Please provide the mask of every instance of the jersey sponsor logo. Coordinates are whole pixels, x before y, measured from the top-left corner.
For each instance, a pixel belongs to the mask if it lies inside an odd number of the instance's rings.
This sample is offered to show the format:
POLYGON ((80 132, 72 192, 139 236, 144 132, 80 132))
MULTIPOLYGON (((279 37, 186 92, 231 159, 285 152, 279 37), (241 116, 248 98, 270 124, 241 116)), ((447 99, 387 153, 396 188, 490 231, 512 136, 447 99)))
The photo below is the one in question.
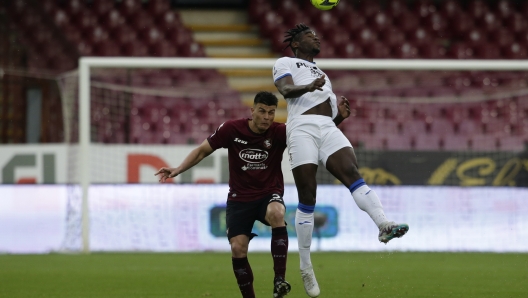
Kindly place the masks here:
POLYGON ((243 161, 250 163, 261 163, 265 161, 268 157, 268 152, 264 151, 265 150, 253 149, 245 149, 240 151, 239 156, 243 161))
POLYGON ((270 149, 272 145, 272 143, 271 139, 266 139, 264 142, 264 147, 268 149, 270 149))
POLYGON ((238 138, 235 138, 234 141, 239 143, 246 144, 249 142, 242 140, 238 138))
POLYGON ((302 62, 297 62, 296 64, 297 68, 301 68, 302 66, 306 68, 309 68, 312 76, 317 78, 322 76, 324 74, 315 66, 307 65, 306 63, 302 62))

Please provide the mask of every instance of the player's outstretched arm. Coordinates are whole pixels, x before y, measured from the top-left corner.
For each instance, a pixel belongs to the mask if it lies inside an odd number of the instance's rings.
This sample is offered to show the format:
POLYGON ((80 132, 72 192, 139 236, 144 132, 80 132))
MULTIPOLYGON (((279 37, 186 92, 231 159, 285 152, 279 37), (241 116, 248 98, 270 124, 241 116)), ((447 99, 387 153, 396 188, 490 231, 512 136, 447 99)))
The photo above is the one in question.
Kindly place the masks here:
POLYGON ((350 116, 350 109, 349 102, 347 98, 341 95, 341 99, 338 103, 338 113, 336 117, 333 120, 336 126, 340 124, 342 121, 350 116))
POLYGON ((295 85, 291 76, 287 76, 275 81, 275 85, 280 93, 286 98, 296 98, 301 96, 306 93, 315 91, 316 90, 322 90, 322 87, 325 83, 325 75, 324 75, 314 80, 311 84, 305 85, 295 85))
POLYGON ((159 170, 154 176, 159 176, 159 182, 165 182, 169 178, 173 178, 191 168, 197 164, 206 157, 210 155, 214 150, 210 145, 207 139, 202 142, 202 144, 190 152, 179 166, 175 168, 168 168, 164 167, 159 170))

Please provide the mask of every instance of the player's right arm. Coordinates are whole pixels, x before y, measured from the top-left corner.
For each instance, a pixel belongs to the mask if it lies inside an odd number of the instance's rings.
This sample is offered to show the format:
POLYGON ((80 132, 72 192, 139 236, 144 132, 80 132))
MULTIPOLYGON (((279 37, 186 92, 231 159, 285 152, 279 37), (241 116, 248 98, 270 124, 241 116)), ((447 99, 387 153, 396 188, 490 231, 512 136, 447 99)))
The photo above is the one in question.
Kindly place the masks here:
POLYGON ((292 75, 297 70, 296 66, 292 64, 292 58, 284 57, 277 60, 273 68, 273 77, 275 85, 280 93, 286 98, 297 98, 302 96, 303 94, 317 90, 322 90, 322 87, 325 83, 325 77, 324 75, 316 79, 309 84, 305 85, 295 85, 293 80, 292 75))
POLYGON ((159 176, 159 182, 165 182, 169 178, 173 178, 191 168, 197 164, 206 157, 215 151, 211 146, 207 139, 202 142, 202 144, 190 152, 179 166, 175 168, 169 168, 163 167, 154 175, 159 176))
POLYGON ((322 87, 325 83, 325 75, 315 79, 312 83, 305 85, 295 85, 291 76, 286 76, 276 81, 275 80, 275 85, 280 93, 286 98, 297 98, 308 92, 312 92, 316 90, 323 90, 322 87))

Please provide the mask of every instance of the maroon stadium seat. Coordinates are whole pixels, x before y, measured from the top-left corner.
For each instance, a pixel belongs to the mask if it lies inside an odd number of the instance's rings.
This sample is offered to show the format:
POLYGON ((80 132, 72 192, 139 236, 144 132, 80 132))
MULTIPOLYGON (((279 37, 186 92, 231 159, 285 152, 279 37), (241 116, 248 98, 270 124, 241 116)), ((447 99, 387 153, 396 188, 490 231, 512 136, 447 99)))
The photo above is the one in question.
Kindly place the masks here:
POLYGON ((502 47, 502 54, 505 58, 512 59, 526 59, 527 57, 527 51, 526 47, 521 44, 517 43, 513 43, 513 44, 502 47))
POLYGON ((161 17, 167 12, 171 9, 169 1, 148 1, 147 6, 147 8, 150 14, 155 18, 161 17))
POLYGON ((168 31, 175 28, 182 27, 182 23, 180 17, 178 13, 174 11, 167 11, 162 14, 157 16, 156 19, 158 25, 160 29, 167 32, 168 31))
POLYGON ((391 51, 392 53, 392 57, 404 59, 412 59, 419 58, 419 55, 418 48, 415 44, 408 42, 406 42, 400 45, 393 46, 391 51))
POLYGON ((442 140, 440 136, 433 134, 422 134, 420 135, 415 135, 413 139, 413 148, 416 150, 439 150, 441 147, 441 140, 442 140))
POLYGON ((491 31, 488 35, 488 39, 498 46, 501 47, 512 44, 515 40, 515 35, 509 29, 505 28, 499 28, 499 29, 491 31))
POLYGON ((94 44, 94 51, 96 55, 105 56, 120 56, 122 55, 121 51, 120 46, 115 43, 112 41, 103 41, 103 42, 96 44, 94 44))
POLYGON ((418 0, 413 3, 413 10, 416 15, 422 18, 426 17, 430 14, 434 13, 438 10, 437 9, 433 2, 429 0, 418 0))
POLYGON ((360 58, 364 57, 363 55, 363 51, 360 45, 357 43, 350 41, 341 45, 336 48, 337 54, 340 58, 360 58))
POLYGON ((114 1, 102 0, 95 0, 91 1, 91 6, 92 10, 95 14, 100 16, 105 15, 114 8, 114 1))
POLYGON ((485 31, 492 31, 500 29, 502 27, 502 23, 499 17, 492 12, 486 12, 484 16, 476 21, 477 27, 485 31))
POLYGON ((381 11, 382 11, 380 4, 378 1, 360 1, 359 4, 357 8, 360 13, 361 14, 368 18, 372 17, 372 16, 381 11))
POLYGON ((388 46, 391 47, 403 44, 405 42, 406 38, 404 33, 398 29, 393 27, 394 28, 389 28, 381 32, 380 31, 379 37, 380 41, 381 41, 388 46))
POLYGON ((404 32, 411 31, 409 30, 414 30, 419 24, 420 23, 418 17, 414 14, 410 12, 405 12, 393 18, 393 23, 401 30, 404 32))
POLYGON ((469 137, 469 146, 471 150, 476 151, 495 151, 500 148, 499 147, 500 142, 499 142, 497 138, 490 135, 473 135, 469 137))
POLYGON ((441 59, 446 57, 447 52, 446 48, 438 44, 434 43, 430 43, 426 44, 423 44, 419 46, 419 55, 421 58, 434 59, 441 59))
POLYGON ((371 29, 367 27, 366 27, 361 30, 357 32, 353 38, 362 45, 364 46, 366 45, 370 45, 376 42, 377 40, 377 34, 371 29))
POLYGON ((479 19, 483 17, 489 10, 489 9, 486 3, 482 0, 471 0, 468 5, 467 7, 467 11, 471 17, 475 19, 479 19))
POLYGON ((110 35, 113 41, 115 41, 119 44, 123 44, 127 43, 138 40, 137 32, 128 26, 124 25, 113 29, 110 33, 110 35))
POLYGON ((380 11, 373 15, 370 19, 368 23, 369 23, 370 28, 378 32, 385 29, 390 28, 392 24, 392 20, 390 16, 386 13, 382 11, 380 11))
POLYGON ((451 46, 448 51, 448 57, 456 59, 473 59, 475 54, 474 52, 475 52, 471 45, 467 43, 461 42, 460 43, 456 43, 451 46))
POLYGON ((401 0, 392 0, 387 3, 387 7, 386 9, 387 13, 393 17, 398 16, 405 12, 408 12, 408 8, 405 1, 401 0))
POLYGON ((430 44, 432 42, 433 38, 430 32, 424 28, 418 27, 414 30, 408 31, 407 33, 407 37, 408 41, 410 41, 418 45, 426 44, 430 44))
POLYGON ((149 48, 149 52, 152 56, 161 57, 173 57, 177 56, 178 52, 177 51, 177 47, 173 44, 165 40, 160 40, 160 41, 150 44, 149 48))
POLYGON ((364 28, 366 25, 366 17, 357 12, 353 12, 347 18, 341 19, 341 23, 343 26, 343 30, 351 32, 357 32, 364 28))
POLYGON ((469 149, 468 144, 468 139, 466 136, 454 135, 446 135, 441 138, 442 149, 448 151, 462 151, 467 150, 469 149))
POLYGON ((498 0, 496 4, 494 11, 496 11, 499 18, 504 19, 506 19, 510 17, 516 10, 516 9, 511 1, 507 0, 498 0))
POLYGON ((111 10, 106 13, 100 16, 99 19, 101 25, 104 26, 110 30, 116 29, 125 26, 126 22, 125 17, 117 10, 111 10))
POLYGON ((463 11, 463 9, 460 5, 460 1, 454 0, 444 0, 439 3, 440 7, 439 12, 443 15, 448 18, 450 18, 458 14, 463 11))
POLYGON ((503 21, 505 27, 509 29, 511 31, 517 33, 517 32, 521 32, 527 29, 528 29, 528 23, 525 18, 524 16, 519 13, 514 13, 508 18, 503 21))
POLYGON ((389 58, 391 54, 390 50, 387 46, 380 42, 373 42, 363 47, 363 50, 366 57, 379 59, 388 58, 389 58))
POLYGON ((475 47, 475 57, 478 59, 499 59, 502 57, 500 47, 495 44, 490 42, 491 43, 487 43, 481 44, 475 47))

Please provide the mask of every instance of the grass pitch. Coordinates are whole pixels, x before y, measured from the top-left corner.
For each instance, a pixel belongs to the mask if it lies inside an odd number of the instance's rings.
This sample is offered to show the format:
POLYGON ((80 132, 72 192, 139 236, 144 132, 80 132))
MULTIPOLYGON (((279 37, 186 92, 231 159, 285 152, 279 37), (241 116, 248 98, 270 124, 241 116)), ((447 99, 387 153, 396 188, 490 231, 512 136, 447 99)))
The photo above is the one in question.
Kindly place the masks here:
MULTIPOLYGON (((117 254, 66 255, 0 255, 0 297, 152 297, 176 297, 180 298, 213 297, 241 297, 232 271, 230 253, 146 254, 117 254)), ((321 298, 366 297, 528 297, 528 254, 446 253, 312 253, 312 259, 321 290, 321 298)), ((258 297, 272 297, 272 285, 273 273, 270 253, 250 253, 249 258, 255 277, 255 290, 258 297)), ((292 284, 292 291, 287 298, 306 297, 298 269, 298 254, 290 253, 288 262, 287 280, 292 284)))

